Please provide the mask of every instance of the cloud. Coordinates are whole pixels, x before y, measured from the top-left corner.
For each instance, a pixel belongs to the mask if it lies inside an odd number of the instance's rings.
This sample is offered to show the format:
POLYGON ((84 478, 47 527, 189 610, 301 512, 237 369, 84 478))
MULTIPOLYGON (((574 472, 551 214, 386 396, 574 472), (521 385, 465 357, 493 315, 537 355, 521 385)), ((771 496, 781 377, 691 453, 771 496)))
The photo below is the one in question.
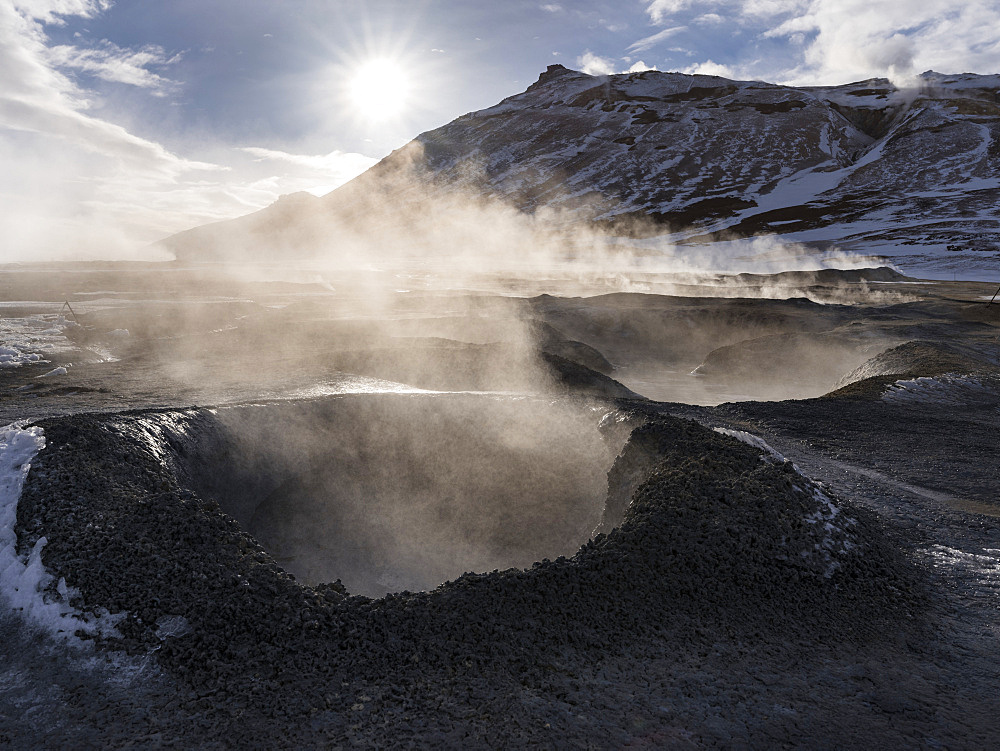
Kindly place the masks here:
POLYGON ((732 67, 709 60, 686 67, 682 72, 691 75, 704 75, 717 76, 734 80, 739 80, 740 76, 735 71, 732 67))
POLYGON ((610 75, 615 73, 615 67, 613 61, 607 58, 600 57, 592 53, 588 50, 577 59, 577 63, 580 67, 581 71, 590 75, 595 76, 610 75))
MULTIPOLYGON (((641 60, 637 61, 625 70, 620 70, 615 61, 608 58, 602 58, 588 51, 576 59, 581 71, 593 76, 600 76, 613 75, 619 73, 634 73, 652 70, 657 70, 656 66, 650 66, 641 60)), ((631 59, 626 57, 622 60, 627 64, 631 59)))
POLYGON ((539 6, 541 10, 551 13, 557 13, 563 10, 562 6, 558 4, 543 4, 539 6))
POLYGON ((658 24, 664 22, 675 14, 689 9, 695 4, 695 0, 652 0, 652 2, 648 2, 646 11, 653 22, 658 24))
POLYGON ((168 58, 161 47, 153 45, 146 46, 138 50, 123 49, 104 39, 97 49, 83 49, 68 45, 60 45, 47 48, 47 56, 50 63, 56 67, 78 69, 106 81, 120 83, 150 89, 162 96, 168 89, 174 86, 174 82, 148 70, 148 66, 164 66, 176 61, 178 57, 168 58))
POLYGON ((836 84, 879 76, 888 77, 900 86, 915 86, 917 71, 994 73, 1000 70, 1000 2, 991 0, 755 0, 644 0, 645 10, 653 26, 670 26, 630 45, 628 54, 643 52, 682 28, 677 22, 714 29, 715 40, 701 40, 697 54, 706 59, 690 69, 791 84, 836 84), (726 34, 733 43, 723 50, 716 45, 726 34), (714 62, 722 56, 726 63, 714 62))
POLYGON ((3 239, 0 261, 143 257, 149 242, 191 226, 244 214, 270 204, 282 194, 304 190, 327 192, 366 169, 374 160, 359 154, 336 152, 316 157, 257 147, 242 151, 199 144, 201 159, 189 159, 93 114, 93 95, 65 71, 83 71, 98 78, 138 87, 151 94, 170 95, 177 85, 148 69, 175 60, 157 46, 128 50, 106 42, 90 47, 51 44, 45 26, 62 24, 72 15, 89 19, 109 4, 76 0, 18 0, 0 3, 0 165, 0 235, 3 239))
POLYGON ((811 0, 743 0, 739 5, 740 12, 746 17, 771 17, 791 14, 797 12, 804 12, 808 7, 811 0))
POLYGON ((255 162, 274 161, 283 162, 315 172, 317 178, 322 178, 324 184, 335 183, 334 187, 350 180, 373 166, 378 160, 361 154, 336 151, 323 155, 302 155, 259 147, 243 147, 238 150, 253 156, 255 162))
POLYGON ((112 4, 111 0, 13 0, 12 9, 24 17, 39 21, 45 24, 64 24, 63 17, 72 16, 90 18, 110 8, 112 4))
POLYGON ((627 71, 628 73, 632 73, 648 71, 653 70, 653 71, 657 70, 656 66, 651 66, 647 65, 644 61, 640 60, 633 64, 627 71))
MULTIPOLYGON (((0 4, 0 67, 4 72, 0 85, 0 127, 69 141, 88 152, 105 156, 133 169, 152 172, 175 174, 179 171, 212 167, 178 158, 158 144, 131 134, 122 127, 89 115, 89 93, 81 89, 54 66, 42 24, 33 16, 19 13, 14 5, 0 4)), ((89 3, 53 0, 47 3, 32 2, 30 12, 46 19, 56 12, 63 13, 74 4, 88 13, 97 5, 89 3)))
POLYGON ((662 30, 654 34, 641 39, 629 45, 628 52, 632 54, 642 52, 650 49, 666 39, 682 31, 686 30, 687 26, 677 26, 662 30))
POLYGON ((730 6, 736 15, 738 16, 743 6, 756 2, 768 3, 773 2, 781 3, 796 2, 796 0, 645 0, 646 11, 654 25, 667 23, 675 16, 679 14, 686 14, 694 9, 698 15, 704 17, 706 9, 715 6, 730 6))
POLYGON ((903 85, 912 82, 915 71, 930 69, 946 72, 970 72, 991 73, 1000 70, 1000 42, 995 31, 1000 27, 1000 5, 994 0, 914 0, 904 3, 881 0, 808 0, 795 3, 751 3, 753 9, 773 11, 778 23, 764 33, 764 38, 783 38, 800 45, 799 59, 786 73, 786 81, 794 83, 837 83, 877 76, 886 76, 903 85))

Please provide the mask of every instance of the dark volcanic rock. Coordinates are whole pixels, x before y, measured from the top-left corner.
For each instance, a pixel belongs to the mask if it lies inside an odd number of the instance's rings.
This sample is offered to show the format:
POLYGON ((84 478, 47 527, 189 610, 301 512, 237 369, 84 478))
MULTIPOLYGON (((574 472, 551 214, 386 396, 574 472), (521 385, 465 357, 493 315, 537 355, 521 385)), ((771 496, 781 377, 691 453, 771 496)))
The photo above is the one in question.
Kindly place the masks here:
MULTIPOLYGON (((551 674, 636 649, 683 651, 719 638, 842 640, 869 645, 910 630, 922 606, 910 564, 888 541, 872 514, 827 498, 789 465, 765 459, 759 450, 689 422, 658 416, 637 430, 612 476, 639 444, 642 458, 626 485, 638 485, 619 526, 587 543, 571 558, 541 561, 529 569, 466 575, 431 592, 398 594, 375 600, 348 596, 338 584, 310 588, 293 581, 232 519, 181 484, 167 457, 185 450, 183 432, 176 429, 184 413, 148 413, 45 419, 48 446, 37 457, 19 505, 19 540, 26 549, 41 535, 47 536, 46 566, 80 590, 80 607, 130 613, 132 627, 119 646, 140 651, 157 642, 156 622, 165 616, 184 616, 190 627, 186 634, 164 640, 155 653, 156 661, 188 691, 212 697, 206 708, 231 742, 288 746, 313 737, 348 738, 351 724, 364 729, 369 742, 383 742, 403 730, 431 744, 435 736, 402 717, 436 718, 434 728, 446 720, 476 744, 519 743, 511 728, 495 737, 499 724, 483 709, 505 692, 546 691, 551 674)), ((555 737, 539 723, 521 741, 552 743, 555 737)))
POLYGON ((642 397, 608 376, 574 361, 550 352, 543 352, 541 357, 548 367, 552 376, 557 384, 572 393, 610 398, 632 399, 642 397))

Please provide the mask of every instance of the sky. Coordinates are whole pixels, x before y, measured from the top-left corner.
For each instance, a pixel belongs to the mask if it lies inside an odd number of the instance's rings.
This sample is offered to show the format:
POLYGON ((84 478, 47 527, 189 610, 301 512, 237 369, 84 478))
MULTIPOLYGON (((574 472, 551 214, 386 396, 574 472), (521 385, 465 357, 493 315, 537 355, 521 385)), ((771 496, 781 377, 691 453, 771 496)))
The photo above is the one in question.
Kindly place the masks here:
POLYGON ((921 71, 1000 73, 1000 0, 637 0, 565 2, 506 0, 146 0, 0 0, 0 262, 82 258, 147 258, 151 241, 190 227, 247 214, 295 191, 324 195, 419 134, 526 89, 553 62, 598 76, 648 68, 793 84, 840 84, 882 75, 903 84, 921 71))

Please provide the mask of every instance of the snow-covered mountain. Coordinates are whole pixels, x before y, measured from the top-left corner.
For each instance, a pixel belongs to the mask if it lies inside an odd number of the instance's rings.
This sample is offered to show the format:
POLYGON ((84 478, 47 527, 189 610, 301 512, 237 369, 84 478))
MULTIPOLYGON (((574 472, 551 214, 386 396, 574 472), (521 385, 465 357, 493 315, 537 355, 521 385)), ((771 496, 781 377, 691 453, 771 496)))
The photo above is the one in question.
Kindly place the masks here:
POLYGON ((439 220, 456 196, 499 202, 530 214, 543 213, 558 224, 586 222, 619 235, 669 234, 676 243, 702 243, 772 232, 797 241, 908 257, 919 269, 921 256, 957 261, 960 267, 1000 268, 1000 76, 923 74, 913 90, 899 90, 883 78, 834 87, 794 87, 654 71, 595 77, 554 65, 524 92, 423 134, 350 183, 321 198, 299 193, 245 218, 184 232, 163 242, 182 257, 278 248, 306 255, 322 252, 345 237, 439 220))

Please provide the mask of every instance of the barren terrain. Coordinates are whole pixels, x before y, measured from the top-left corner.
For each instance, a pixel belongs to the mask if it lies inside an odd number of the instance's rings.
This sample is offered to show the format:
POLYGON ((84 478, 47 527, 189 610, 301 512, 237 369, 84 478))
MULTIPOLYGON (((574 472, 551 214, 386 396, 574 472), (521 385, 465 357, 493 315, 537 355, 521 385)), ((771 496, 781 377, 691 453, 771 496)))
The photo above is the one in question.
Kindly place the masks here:
POLYGON ((3 593, 23 604, 0 612, 0 738, 11 748, 112 746, 267 747, 419 746, 726 747, 989 747, 998 740, 1000 561, 1000 365, 1000 305, 988 306, 989 284, 918 281, 879 270, 740 280, 737 294, 660 279, 674 294, 614 292, 596 282, 554 297, 494 279, 475 287, 394 291, 356 279, 333 292, 316 283, 239 281, 204 267, 82 265, 60 269, 9 269, 0 275, 9 357, 0 372, 0 402, 8 450, 45 439, 6 470, 11 478, 31 463, 19 495, 3 593))

